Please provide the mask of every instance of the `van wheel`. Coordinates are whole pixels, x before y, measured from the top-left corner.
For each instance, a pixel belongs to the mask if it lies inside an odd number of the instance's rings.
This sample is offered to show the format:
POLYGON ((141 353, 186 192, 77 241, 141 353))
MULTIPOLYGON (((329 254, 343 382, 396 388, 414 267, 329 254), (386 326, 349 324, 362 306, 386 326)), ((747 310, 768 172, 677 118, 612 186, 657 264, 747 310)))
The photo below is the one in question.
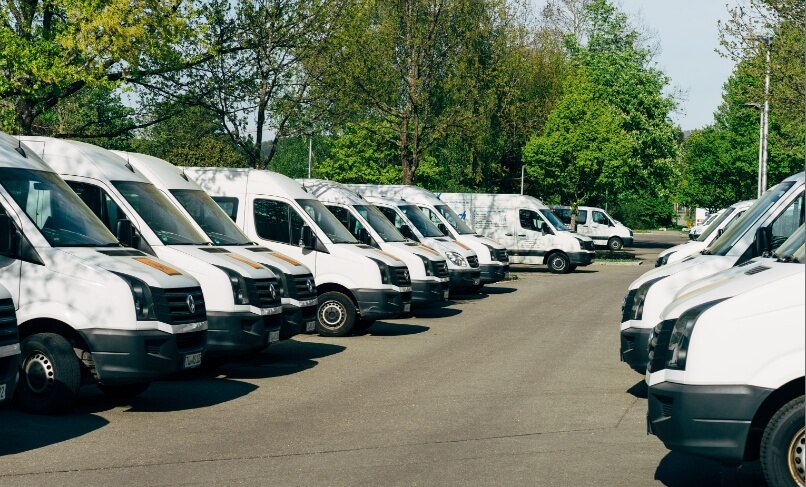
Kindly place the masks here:
POLYGON ((623 247, 623 242, 621 238, 617 237, 611 237, 608 241, 607 246, 609 250, 613 251, 617 251, 622 249, 623 247))
POLYGON ((804 485, 804 471, 806 460, 806 440, 804 424, 804 397, 802 396, 789 402, 779 409, 766 426, 762 439, 760 449, 761 466, 768 484, 772 487, 804 485))
POLYGON ((549 269, 552 273, 563 274, 570 272, 570 263, 568 257, 564 253, 560 252, 556 252, 549 257, 547 264, 549 269))
POLYGON ((350 298, 339 292, 332 291, 321 294, 319 297, 319 303, 317 313, 317 332, 323 336, 329 336, 340 337, 348 335, 351 333, 356 323, 357 313, 354 305, 350 298))
POLYGON ((21 342, 21 357, 20 386, 17 393, 21 406, 28 411, 38 414, 54 414, 68 411, 76 403, 81 383, 81 375, 80 364, 70 343, 62 336, 51 333, 40 333, 28 337, 21 342))
POLYGON ((105 394, 111 397, 120 398, 128 398, 137 396, 143 393, 150 386, 151 382, 143 382, 141 383, 136 383, 115 385, 97 384, 100 390, 105 394))

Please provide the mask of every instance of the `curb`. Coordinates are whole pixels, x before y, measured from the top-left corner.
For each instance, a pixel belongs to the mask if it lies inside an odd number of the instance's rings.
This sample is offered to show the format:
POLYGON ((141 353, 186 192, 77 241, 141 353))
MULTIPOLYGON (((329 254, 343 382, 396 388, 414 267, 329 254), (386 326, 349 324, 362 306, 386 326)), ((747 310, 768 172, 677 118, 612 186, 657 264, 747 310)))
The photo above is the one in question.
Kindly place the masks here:
POLYGON ((596 261, 591 264, 594 265, 599 265, 622 266, 637 266, 642 265, 643 261, 629 262, 618 262, 600 261, 596 261))

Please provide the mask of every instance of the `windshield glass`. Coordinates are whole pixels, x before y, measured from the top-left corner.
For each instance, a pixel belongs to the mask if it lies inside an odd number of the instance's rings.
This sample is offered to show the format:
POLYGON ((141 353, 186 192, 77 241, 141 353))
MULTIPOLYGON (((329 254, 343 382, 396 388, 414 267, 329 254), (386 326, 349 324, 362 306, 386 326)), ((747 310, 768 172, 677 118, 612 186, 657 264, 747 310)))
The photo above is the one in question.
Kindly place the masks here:
POLYGON ((14 168, 0 169, 0 183, 36 226, 52 247, 76 247, 119 246, 118 241, 91 210, 69 187, 57 174, 48 172, 14 168))
POLYGON ((115 187, 157 236, 164 245, 207 245, 205 239, 165 196, 154 184, 130 181, 111 182, 115 187))
POLYGON ((419 232, 419 233, 425 237, 444 237, 443 233, 431 222, 419 208, 413 205, 402 205, 398 207, 403 213, 419 232))
POLYGON ((201 190, 187 190, 173 189, 169 190, 173 195, 213 242, 216 245, 248 245, 252 243, 234 223, 230 218, 207 193, 201 190))
POLYGON ((806 239, 806 226, 802 225, 774 252, 774 255, 783 261, 791 261, 795 260, 802 263, 804 242, 806 239), (799 257, 795 256, 799 253, 799 257))
POLYGON ((463 219, 458 215, 447 205, 434 206, 440 213, 459 234, 466 235, 471 235, 476 233, 471 227, 467 225, 463 219))
POLYGON ((401 242, 406 240, 394 226, 375 206, 369 205, 353 205, 356 210, 370 225, 379 235, 384 242, 401 242))
POLYGON ((780 198, 784 196, 787 192, 795 183, 794 181, 787 181, 779 184, 769 190, 764 194, 740 217, 719 237, 715 240, 709 248, 704 252, 717 255, 726 255, 730 250, 745 234, 780 198))
POLYGON ((710 225, 706 229, 696 240, 700 242, 706 242, 711 234, 715 233, 720 225, 735 211, 735 208, 729 207, 723 211, 721 215, 710 225))
POLYGON ((353 236, 325 206, 318 200, 301 199, 296 201, 315 223, 325 234, 332 243, 348 243, 353 244, 358 242, 353 236))
POLYGON ((568 229, 561 221, 549 208, 544 208, 539 210, 545 219, 547 219, 554 228, 559 231, 568 231, 568 229))

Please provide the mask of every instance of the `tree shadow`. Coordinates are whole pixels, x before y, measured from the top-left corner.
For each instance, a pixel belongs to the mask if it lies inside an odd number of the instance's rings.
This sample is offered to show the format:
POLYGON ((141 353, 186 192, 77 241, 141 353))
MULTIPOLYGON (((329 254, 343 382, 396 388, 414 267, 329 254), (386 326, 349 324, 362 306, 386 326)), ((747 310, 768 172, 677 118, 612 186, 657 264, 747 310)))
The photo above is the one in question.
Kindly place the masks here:
POLYGON ((647 399, 648 395, 648 387, 644 379, 642 379, 625 391, 637 398, 647 399))
POLYGON ((362 335, 381 336, 389 337, 394 336, 403 336, 423 333, 431 329, 430 327, 419 325, 395 323, 391 323, 382 321, 378 321, 362 333, 362 335))
POLYGON ((71 414, 59 416, 42 416, 30 414, 12 409, 4 406, 0 413, 0 456, 20 453, 56 444, 85 435, 106 426, 110 421, 98 416, 75 411, 71 414))

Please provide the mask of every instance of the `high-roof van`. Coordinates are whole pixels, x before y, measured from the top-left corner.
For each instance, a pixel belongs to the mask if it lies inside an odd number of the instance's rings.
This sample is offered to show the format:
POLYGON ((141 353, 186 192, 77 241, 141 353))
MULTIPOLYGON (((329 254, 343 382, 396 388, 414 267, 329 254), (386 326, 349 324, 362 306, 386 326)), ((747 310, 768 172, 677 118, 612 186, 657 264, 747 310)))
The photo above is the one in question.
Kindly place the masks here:
POLYGON ((210 245, 204 235, 196 230, 193 224, 169 202, 162 192, 126 160, 106 149, 86 143, 45 137, 21 137, 25 142, 52 167, 93 211, 110 231, 116 231, 120 220, 131 220, 134 236, 120 239, 137 251, 158 257, 185 270, 198 280, 204 294, 208 320, 207 351, 209 356, 229 357, 258 351, 279 340, 282 311, 276 275, 261 265, 221 248, 210 245))
POLYGON ((479 234, 472 228, 449 206, 437 195, 423 188, 409 185, 385 185, 351 184, 347 186, 364 196, 373 196, 404 200, 418 206, 442 233, 474 251, 478 258, 482 284, 489 284, 509 278, 509 260, 506 247, 494 240, 479 234))
MULTIPOLYGON (((0 285, 0 404, 7 402, 14 396, 18 377, 20 354, 20 349, 18 329, 14 304, 10 293, 4 286, 0 285)), ((10 228, 10 219, 5 215, 0 215, 0 256, 9 252, 12 245, 10 228)), ((1 263, 4 257, 0 257, 1 263)))
POLYGON ((579 266, 586 266, 593 263, 595 255, 594 244, 590 237, 570 232, 554 213, 538 199, 527 195, 505 194, 443 193, 439 196, 473 227, 484 235, 502 243, 508 249, 510 262, 520 264, 545 264, 551 272, 561 274, 571 272, 579 266))
POLYGON ((318 294, 317 331, 325 336, 344 336, 370 326, 376 320, 396 317, 411 311, 411 286, 409 271, 403 262, 367 245, 361 244, 317 198, 306 191, 294 180, 275 172, 250 169, 212 168, 185 168, 185 173, 199 184, 235 221, 248 236, 263 245, 267 245, 306 265, 314 274, 318 294))
POLYGON ((622 304, 620 353, 622 361, 641 374, 645 373, 648 357, 648 342, 651 331, 659 321, 661 311, 671 302, 682 287, 694 281, 731 267, 741 265, 776 249, 804 222, 804 173, 802 172, 786 179, 766 192, 737 220, 700 255, 692 255, 676 263, 655 268, 645 273, 631 284, 622 304))
MULTIPOLYGON (((576 223, 576 232, 591 238, 595 245, 604 246, 613 251, 621 250, 625 246, 633 246, 633 231, 613 218, 602 208, 585 206, 578 206, 578 211, 576 223)), ((551 206, 552 210, 566 226, 570 228, 572 217, 570 206, 551 206)))
POLYGON ((258 263, 271 270, 279 280, 278 293, 282 296, 283 322, 280 332, 280 340, 286 340, 300 333, 310 333, 315 331, 317 297, 314 278, 310 270, 300 262, 264 246, 257 245, 247 237, 211 197, 179 168, 162 159, 142 154, 113 151, 125 159, 151 181, 178 210, 214 245, 258 263))
POLYGON ((478 292, 483 285, 480 272, 478 258, 474 251, 460 243, 444 235, 422 211, 417 206, 410 202, 398 199, 368 196, 365 199, 377 207, 382 214, 395 226, 402 235, 422 245, 423 250, 428 249, 435 250, 446 259, 448 266, 448 271, 450 282, 450 289, 451 293, 478 292))
MULTIPOLYGON (((59 176, 28 147, 6 134, 0 134, 0 221, 12 234, 12 247, 0 255, 0 280, 12 295, 16 309, 21 346, 20 378, 16 393, 22 406, 29 411, 50 414, 67 411, 74 403, 83 382, 94 381, 106 394, 133 395, 144 391, 151 381, 200 365, 205 348, 207 324, 204 296, 197 280, 174 265, 132 249, 126 249, 59 176)), ((122 230, 131 224, 127 221, 120 224, 122 230)))
POLYGON ((344 185, 328 181, 312 179, 298 180, 307 191, 315 195, 359 241, 383 251, 406 263, 411 275, 412 295, 412 303, 426 304, 447 299, 449 292, 449 280, 448 265, 446 259, 433 250, 408 239, 402 235, 377 207, 344 185))
POLYGON ((655 267, 659 267, 667 264, 671 264, 680 261, 689 256, 697 254, 707 248, 724 230, 741 216, 752 204, 756 200, 749 200, 736 203, 721 211, 717 219, 702 233, 694 240, 663 250, 659 255, 656 261, 655 267))

